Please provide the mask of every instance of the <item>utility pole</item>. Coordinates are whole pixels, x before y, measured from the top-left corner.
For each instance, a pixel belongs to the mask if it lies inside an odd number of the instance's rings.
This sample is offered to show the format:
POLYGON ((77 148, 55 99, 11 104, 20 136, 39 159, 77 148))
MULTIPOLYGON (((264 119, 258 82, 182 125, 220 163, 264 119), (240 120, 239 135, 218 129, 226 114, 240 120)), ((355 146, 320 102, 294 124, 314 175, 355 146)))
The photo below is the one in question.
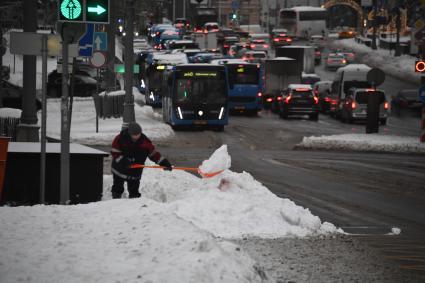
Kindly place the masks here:
POLYGON ((134 54, 133 43, 134 33, 133 29, 134 15, 134 0, 126 0, 126 10, 125 33, 126 31, 125 40, 124 60, 125 72, 125 96, 124 101, 123 120, 122 129, 127 128, 129 123, 135 121, 134 103, 133 88, 133 76, 134 54))
POLYGON ((373 11, 374 9, 373 16, 373 33, 371 47, 374 51, 375 50, 377 49, 376 38, 377 19, 377 0, 373 0, 373 11))
POLYGON ((401 12, 399 7, 396 7, 396 14, 397 18, 396 19, 396 39, 395 56, 397 57, 401 55, 400 45, 400 41, 401 23, 401 12))
POLYGON ((114 70, 115 58, 115 35, 117 28, 117 16, 116 18, 117 12, 117 8, 116 1, 110 1, 110 9, 109 13, 110 17, 110 21, 109 25, 106 25, 108 41, 107 67, 106 80, 106 90, 111 89, 115 87, 116 82, 116 78, 114 70))
MULTIPOLYGON (((20 142, 39 142, 39 128, 37 124, 36 105, 36 56, 32 55, 23 55, 23 86, 22 109, 22 113, 17 133, 17 140, 20 142)), ((23 28, 24 32, 36 32, 37 24, 37 14, 33 11, 37 11, 36 0, 28 0, 22 1, 23 9, 23 28)))

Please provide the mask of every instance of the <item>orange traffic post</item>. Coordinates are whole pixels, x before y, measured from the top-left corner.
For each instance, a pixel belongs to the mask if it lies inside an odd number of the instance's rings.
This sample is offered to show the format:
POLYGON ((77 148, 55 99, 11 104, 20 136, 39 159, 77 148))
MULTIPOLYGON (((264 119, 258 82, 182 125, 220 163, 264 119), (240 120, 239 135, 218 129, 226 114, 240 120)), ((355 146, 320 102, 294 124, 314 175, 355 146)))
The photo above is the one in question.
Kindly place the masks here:
POLYGON ((2 195, 4 179, 5 175, 6 164, 8 149, 8 145, 10 138, 6 137, 0 137, 0 200, 2 199, 2 195))

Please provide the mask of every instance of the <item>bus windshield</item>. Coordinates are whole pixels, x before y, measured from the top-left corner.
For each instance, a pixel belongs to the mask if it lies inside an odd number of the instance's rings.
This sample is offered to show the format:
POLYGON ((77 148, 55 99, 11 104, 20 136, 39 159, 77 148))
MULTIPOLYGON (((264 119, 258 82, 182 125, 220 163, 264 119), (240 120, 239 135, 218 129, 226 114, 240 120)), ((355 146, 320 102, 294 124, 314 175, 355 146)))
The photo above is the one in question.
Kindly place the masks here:
POLYGON ((176 85, 175 98, 177 103, 226 103, 226 87, 224 74, 216 71, 205 71, 199 72, 195 71, 185 72, 187 71, 179 73, 176 80, 176 85))
POLYGON ((256 65, 228 65, 228 67, 229 84, 248 84, 257 85, 259 82, 259 70, 256 65))
POLYGON ((162 78, 162 71, 156 70, 157 69, 152 69, 148 72, 147 76, 147 80, 148 84, 150 90, 160 89, 161 88, 162 78))

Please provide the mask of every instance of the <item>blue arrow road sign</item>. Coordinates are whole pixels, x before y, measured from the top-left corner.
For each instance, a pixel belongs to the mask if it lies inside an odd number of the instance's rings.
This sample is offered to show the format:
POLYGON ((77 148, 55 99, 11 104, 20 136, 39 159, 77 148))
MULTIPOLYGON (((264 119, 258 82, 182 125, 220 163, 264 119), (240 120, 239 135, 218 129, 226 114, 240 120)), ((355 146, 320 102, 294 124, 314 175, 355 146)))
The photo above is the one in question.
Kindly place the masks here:
POLYGON ((420 100, 423 102, 421 103, 425 103, 425 84, 423 85, 419 88, 419 94, 420 100))
POLYGON ((93 45, 94 50, 107 51, 107 33, 105 32, 95 32, 94 35, 94 40, 93 38, 94 47, 93 45))
POLYGON ((94 28, 94 24, 87 24, 87 26, 86 33, 80 38, 79 43, 79 56, 86 57, 91 57, 93 52, 93 44, 94 28))

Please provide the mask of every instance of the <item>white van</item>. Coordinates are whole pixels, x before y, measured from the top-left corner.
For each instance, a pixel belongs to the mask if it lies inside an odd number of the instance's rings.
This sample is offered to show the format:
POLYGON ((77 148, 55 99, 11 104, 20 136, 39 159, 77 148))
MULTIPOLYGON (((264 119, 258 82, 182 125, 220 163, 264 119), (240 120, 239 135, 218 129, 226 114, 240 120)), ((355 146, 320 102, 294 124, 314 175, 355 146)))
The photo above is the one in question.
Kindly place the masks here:
POLYGON ((367 81, 367 74, 371 69, 370 67, 364 64, 350 64, 346 66, 339 68, 336 72, 332 85, 332 93, 337 95, 340 99, 344 99, 348 92, 350 88, 368 88, 372 86, 367 81))

